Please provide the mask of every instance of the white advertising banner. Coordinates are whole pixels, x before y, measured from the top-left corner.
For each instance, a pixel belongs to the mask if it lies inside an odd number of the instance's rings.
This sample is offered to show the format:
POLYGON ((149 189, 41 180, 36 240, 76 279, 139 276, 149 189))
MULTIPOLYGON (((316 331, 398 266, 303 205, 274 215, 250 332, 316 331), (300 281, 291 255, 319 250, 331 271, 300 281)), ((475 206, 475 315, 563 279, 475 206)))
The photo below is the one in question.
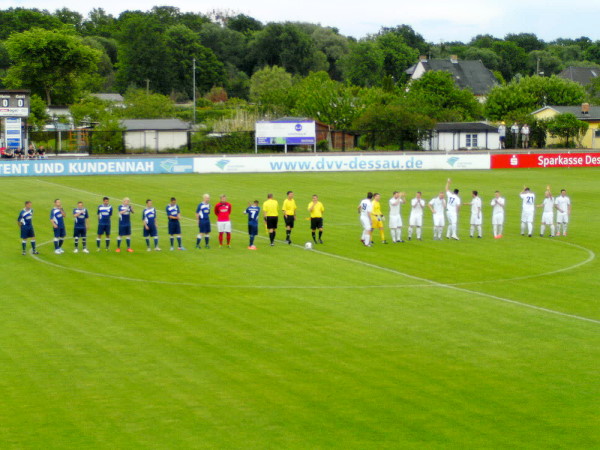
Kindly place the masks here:
POLYGON ((316 127, 314 121, 293 121, 260 121, 255 123, 255 134, 258 145, 299 145, 314 144, 316 137, 316 127))
POLYGON ((415 154, 407 155, 394 154, 384 155, 357 154, 349 155, 312 155, 308 156, 266 156, 262 157, 242 156, 216 157, 199 157, 194 159, 194 172, 199 173, 269 173, 292 172, 324 172, 398 170, 454 170, 477 169, 490 169, 490 154, 461 154, 443 155, 415 154))

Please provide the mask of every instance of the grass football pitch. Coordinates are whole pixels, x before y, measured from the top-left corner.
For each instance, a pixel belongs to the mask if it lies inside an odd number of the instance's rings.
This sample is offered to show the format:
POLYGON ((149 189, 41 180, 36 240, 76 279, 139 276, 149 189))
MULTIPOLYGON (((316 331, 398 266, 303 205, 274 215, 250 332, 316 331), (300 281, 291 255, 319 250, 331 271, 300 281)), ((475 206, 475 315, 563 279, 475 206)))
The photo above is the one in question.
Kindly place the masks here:
MULTIPOLYGON (((0 207, 2 274, 0 285, 0 447, 9 448, 600 448, 600 308, 599 171, 595 169, 498 171, 183 175, 34 178, 3 179, 0 207), (406 191, 408 200, 420 189, 427 201, 443 189, 449 173, 464 202, 478 188, 484 204, 484 239, 468 238, 469 208, 462 208, 458 241, 432 241, 431 214, 425 213, 423 240, 398 244, 362 246, 356 207, 368 190, 381 192, 384 209, 393 190, 406 191), (262 226, 257 251, 249 251, 243 210, 254 198, 262 203, 270 191, 281 203, 287 190, 295 190, 299 213, 291 247, 280 241, 270 248, 262 226), (547 183, 556 194, 565 186, 574 205, 568 237, 539 238, 539 208, 532 239, 519 236, 520 190, 530 185, 540 203, 547 183), (126 195, 135 203, 133 253, 95 252, 96 208, 105 194, 116 207, 126 195), (53 254, 49 213, 54 198, 61 198, 67 212, 81 199, 92 212, 88 254, 73 254, 73 239, 66 240, 64 255, 53 254), (216 231, 211 238, 212 249, 195 250, 195 209, 204 192, 211 193, 213 206, 223 192, 233 205, 233 248, 219 250, 216 231), (21 255, 16 218, 25 200, 32 199, 40 256, 21 255), (172 195, 178 198, 184 217, 184 251, 169 252, 164 209, 172 195), (326 206, 324 244, 307 251, 302 246, 310 237, 306 206, 315 192, 326 206), (140 215, 147 197, 158 207, 161 252, 145 252, 140 215), (504 238, 496 240, 491 237, 491 197, 498 188, 508 200, 504 238)), ((285 238, 281 220, 277 238, 285 238)), ((405 225, 409 208, 402 207, 405 225)))

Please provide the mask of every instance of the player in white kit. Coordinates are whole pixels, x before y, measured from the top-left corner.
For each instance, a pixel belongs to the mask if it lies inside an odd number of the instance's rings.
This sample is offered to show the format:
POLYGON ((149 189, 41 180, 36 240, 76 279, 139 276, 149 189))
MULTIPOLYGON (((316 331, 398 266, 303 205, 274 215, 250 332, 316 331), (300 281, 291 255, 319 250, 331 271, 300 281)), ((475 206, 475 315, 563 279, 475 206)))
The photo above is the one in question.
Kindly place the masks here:
POLYGON ((549 237, 553 237, 555 232, 554 219, 554 206, 555 202, 550 190, 550 186, 547 186, 547 190, 545 192, 545 197, 542 203, 536 206, 539 208, 543 208, 540 232, 540 236, 543 238, 547 224, 550 228, 550 233, 549 237))
POLYGON ((555 207, 557 211, 556 219, 557 227, 556 231, 556 236, 559 236, 562 228, 563 236, 567 236, 567 228, 571 212, 571 203, 570 199, 567 195, 565 189, 562 189, 560 195, 555 198, 555 207))
POLYGON ((458 227, 458 213, 460 209, 461 203, 460 197, 458 195, 460 190, 454 189, 451 193, 450 188, 451 179, 448 179, 446 185, 446 213, 448 221, 447 234, 446 238, 451 238, 457 240, 459 240, 457 233, 458 227))
POLYGON ((446 201, 444 197, 444 193, 440 192, 437 197, 433 198, 428 205, 433 215, 434 234, 433 239, 436 240, 442 240, 442 236, 443 230, 445 223, 444 212, 446 208, 446 201))
POLYGON ((473 197, 471 203, 464 203, 471 206, 470 231, 470 237, 473 238, 474 236, 475 230, 477 230, 477 237, 482 239, 482 200, 478 195, 478 191, 475 190, 471 192, 473 197))
POLYGON ((505 199, 501 195, 499 191, 495 191, 495 196, 490 203, 493 208, 492 213, 492 223, 494 238, 497 239, 502 238, 504 220, 505 212, 505 199))
POLYGON ((535 206, 535 194, 531 192, 528 187, 524 187, 522 192, 520 194, 522 201, 521 228, 521 235, 524 236, 526 228, 529 237, 533 236, 532 235, 533 229, 533 225, 535 206))
POLYGON ((402 226, 403 226, 401 214, 401 205, 406 202, 404 192, 394 191, 392 197, 389 201, 389 226, 392 238, 392 243, 400 243, 404 242, 402 239, 402 226))
POLYGON ((373 193, 369 192, 366 198, 361 201, 358 206, 358 211, 360 219, 363 229, 361 240, 365 246, 371 246, 372 220, 371 222, 372 204, 373 193))
POLYGON ((423 221, 423 213, 425 205, 425 200, 422 199, 422 193, 420 192, 416 192, 416 196, 411 201, 411 212, 409 217, 408 240, 412 239, 413 230, 416 228, 416 239, 421 240, 422 227, 423 221))

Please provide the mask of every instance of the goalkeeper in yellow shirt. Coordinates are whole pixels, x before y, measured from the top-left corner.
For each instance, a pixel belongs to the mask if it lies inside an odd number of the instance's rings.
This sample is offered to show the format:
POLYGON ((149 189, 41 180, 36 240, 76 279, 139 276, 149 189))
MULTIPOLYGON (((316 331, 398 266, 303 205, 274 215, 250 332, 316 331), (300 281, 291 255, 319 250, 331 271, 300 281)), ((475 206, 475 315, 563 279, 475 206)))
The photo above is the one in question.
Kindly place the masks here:
POLYGON ((380 200, 381 196, 379 193, 375 193, 373 197, 372 204, 372 209, 371 216, 373 232, 378 229, 379 229, 382 244, 387 244, 387 241, 385 240, 384 225, 384 217, 381 208, 380 200))

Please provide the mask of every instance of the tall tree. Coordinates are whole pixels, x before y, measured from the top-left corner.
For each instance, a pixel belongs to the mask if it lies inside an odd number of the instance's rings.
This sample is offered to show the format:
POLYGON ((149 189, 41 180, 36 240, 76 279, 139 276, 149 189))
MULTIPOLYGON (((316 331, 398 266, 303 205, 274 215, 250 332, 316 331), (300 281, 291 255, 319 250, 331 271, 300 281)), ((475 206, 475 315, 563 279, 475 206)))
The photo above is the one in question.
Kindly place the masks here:
POLYGON ((250 80, 250 99, 258 104, 262 109, 266 111, 270 110, 279 114, 284 114, 288 112, 289 108, 289 92, 292 86, 292 76, 283 68, 276 66, 266 66, 253 74, 250 80))
POLYGON ((7 86, 14 88, 27 88, 44 98, 47 104, 51 105, 53 100, 63 103, 70 103, 78 95, 85 77, 91 75, 96 71, 101 52, 91 48, 83 43, 81 38, 70 33, 58 30, 47 30, 35 28, 29 31, 12 34, 5 44, 11 59, 14 63, 8 70, 7 75, 4 80, 7 86))
POLYGON ((507 34, 505 37, 505 41, 513 42, 520 47, 527 53, 537 50, 542 50, 545 48, 546 44, 541 40, 533 33, 520 33, 518 34, 507 34))
POLYGON ((87 18, 82 22, 82 34, 93 36, 101 36, 107 38, 113 38, 116 31, 116 20, 112 15, 108 14, 101 8, 93 8, 88 14, 87 18))
POLYGON ((492 44, 492 49, 500 58, 501 64, 499 69, 504 79, 511 80, 516 74, 520 73, 522 74, 526 69, 527 55, 524 49, 523 49, 513 42, 507 41, 499 41, 492 44))
POLYGON ((409 47, 400 33, 392 31, 382 32, 374 39, 383 53, 383 73, 392 77, 395 82, 400 83, 407 81, 408 77, 405 71, 407 69, 417 61, 419 54, 419 50, 409 47))
POLYGON ((45 10, 41 11, 37 9, 28 9, 19 7, 17 8, 9 8, 5 10, 0 10, 0 40, 5 39, 13 33, 18 32, 22 32, 33 28, 54 29, 62 27, 59 19, 55 17, 45 10))
POLYGON ((351 46, 350 52, 342 58, 340 62, 345 80, 357 86, 377 86, 381 85, 384 74, 384 67, 385 57, 384 53, 378 45, 371 40, 366 41, 362 41, 351 46))

